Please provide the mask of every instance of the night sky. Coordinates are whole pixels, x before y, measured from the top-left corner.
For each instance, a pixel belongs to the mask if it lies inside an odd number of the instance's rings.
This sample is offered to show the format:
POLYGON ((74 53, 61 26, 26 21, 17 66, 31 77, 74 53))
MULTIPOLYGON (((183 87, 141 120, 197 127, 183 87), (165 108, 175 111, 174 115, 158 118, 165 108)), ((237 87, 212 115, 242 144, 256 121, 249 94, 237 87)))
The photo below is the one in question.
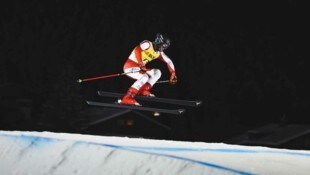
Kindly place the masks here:
MULTIPOLYGON (((171 45, 165 52, 174 63, 178 80, 176 85, 158 84, 153 87, 152 91, 156 96, 170 98, 189 100, 203 100, 203 106, 196 108, 189 108, 184 116, 162 116, 161 122, 172 127, 174 134, 172 140, 221 141, 244 132, 249 129, 271 123, 283 122, 301 124, 309 124, 309 85, 307 76, 309 72, 306 62, 307 57, 301 54, 303 49, 307 49, 302 43, 305 31, 305 24, 303 12, 295 0, 271 1, 221 1, 211 0, 200 2, 157 1, 153 0, 136 2, 114 0, 88 1, 62 0, 46 1, 35 0, 31 1, 8 1, 0 4, 0 84, 1 90, 0 101, 1 107, 0 130, 41 130, 84 133, 81 126, 88 114, 97 110, 86 105, 85 100, 94 99, 98 100, 97 90, 125 93, 134 81, 124 76, 77 84, 76 79, 93 77, 122 72, 123 65, 134 47, 144 40, 154 40, 156 33, 163 33, 171 38, 171 45), (21 108, 21 104, 27 103, 27 99, 31 101, 31 113, 28 117, 21 108)), ((157 59, 146 66, 162 69, 162 80, 167 80, 170 75, 166 65, 157 59)), ((146 132, 148 128, 142 128, 140 132, 146 132)), ((167 105, 162 107, 174 107, 167 105)))

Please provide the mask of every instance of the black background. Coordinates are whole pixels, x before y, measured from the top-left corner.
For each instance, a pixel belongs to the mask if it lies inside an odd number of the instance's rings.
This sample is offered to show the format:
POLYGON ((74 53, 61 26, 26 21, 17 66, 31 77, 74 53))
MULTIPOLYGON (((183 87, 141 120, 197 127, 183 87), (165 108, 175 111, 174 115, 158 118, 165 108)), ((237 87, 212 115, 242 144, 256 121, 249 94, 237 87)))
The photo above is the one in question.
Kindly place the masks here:
MULTIPOLYGON (((203 106, 195 109, 189 109, 183 117, 166 117, 161 121, 173 126, 173 130, 181 133, 172 139, 209 141, 222 141, 248 129, 270 123, 285 122, 292 123, 309 124, 309 94, 307 57, 301 52, 308 48, 302 43, 306 32, 303 11, 297 2, 292 0, 276 1, 217 1, 213 0, 196 2, 162 1, 149 0, 145 1, 86 1, 62 0, 46 1, 34 0, 32 1, 9 1, 1 3, 0 12, 0 77, 2 88, 1 104, 2 116, 0 129, 17 130, 47 130, 63 132, 82 132, 76 122, 84 119, 80 112, 90 109, 85 103, 85 99, 96 99, 96 90, 100 90, 124 93, 133 82, 125 76, 77 84, 76 79, 105 75, 122 72, 123 65, 133 48, 144 39, 153 40, 157 32, 168 35, 172 41, 171 47, 164 52, 173 60, 179 81, 176 85, 158 84, 152 90, 157 96, 190 100, 203 100, 203 106), (10 96, 11 91, 15 96, 32 99, 32 108, 31 117, 20 117, 21 113, 16 112, 10 96)), ((147 66, 160 68, 162 72, 162 81, 170 77, 165 63, 156 60, 147 66)))

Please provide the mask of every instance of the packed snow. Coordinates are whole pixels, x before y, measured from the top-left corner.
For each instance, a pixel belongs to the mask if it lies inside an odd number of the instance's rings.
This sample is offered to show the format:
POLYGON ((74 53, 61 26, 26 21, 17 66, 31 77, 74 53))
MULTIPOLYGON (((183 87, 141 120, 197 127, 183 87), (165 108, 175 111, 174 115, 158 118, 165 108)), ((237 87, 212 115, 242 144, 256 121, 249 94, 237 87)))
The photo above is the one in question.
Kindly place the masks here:
POLYGON ((298 150, 278 149, 265 147, 251 146, 233 145, 221 143, 212 143, 179 141, 121 137, 103 136, 88 135, 68 133, 5 131, 0 131, 0 175, 7 175, 84 175, 125 175, 129 174, 136 175, 156 175, 160 174, 165 175, 217 175, 240 174, 249 175, 253 174, 272 175, 298 175, 309 174, 310 170, 310 151, 304 150, 298 150))

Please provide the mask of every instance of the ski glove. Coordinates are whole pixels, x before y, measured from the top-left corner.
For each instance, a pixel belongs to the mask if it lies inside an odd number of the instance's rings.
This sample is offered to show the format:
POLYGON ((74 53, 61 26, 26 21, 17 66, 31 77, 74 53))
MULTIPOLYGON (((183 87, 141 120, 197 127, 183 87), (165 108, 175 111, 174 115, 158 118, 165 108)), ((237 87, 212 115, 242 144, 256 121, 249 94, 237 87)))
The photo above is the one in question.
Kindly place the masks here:
POLYGON ((147 69, 145 65, 142 65, 141 64, 139 73, 144 74, 147 72, 147 69))
POLYGON ((174 71, 173 74, 172 72, 169 80, 170 85, 171 84, 175 84, 177 81, 177 77, 174 71))

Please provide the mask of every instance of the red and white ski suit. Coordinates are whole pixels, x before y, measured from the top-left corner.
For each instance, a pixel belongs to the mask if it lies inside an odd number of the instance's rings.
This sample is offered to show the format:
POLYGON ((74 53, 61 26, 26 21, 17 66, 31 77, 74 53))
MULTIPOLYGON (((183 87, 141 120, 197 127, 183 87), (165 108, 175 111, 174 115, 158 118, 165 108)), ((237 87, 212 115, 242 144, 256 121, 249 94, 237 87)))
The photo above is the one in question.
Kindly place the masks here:
POLYGON ((146 73, 141 73, 137 71, 139 71, 141 66, 144 66, 149 62, 156 59, 160 59, 166 63, 170 73, 175 73, 175 68, 173 63, 169 57, 162 51, 155 51, 153 45, 151 41, 145 40, 138 45, 134 49, 125 63, 123 67, 124 72, 126 73, 131 72, 136 72, 127 74, 126 75, 136 80, 131 87, 136 89, 139 90, 145 83, 149 83, 152 86, 156 83, 161 76, 161 71, 158 69, 152 68, 154 69, 147 69, 146 73))

